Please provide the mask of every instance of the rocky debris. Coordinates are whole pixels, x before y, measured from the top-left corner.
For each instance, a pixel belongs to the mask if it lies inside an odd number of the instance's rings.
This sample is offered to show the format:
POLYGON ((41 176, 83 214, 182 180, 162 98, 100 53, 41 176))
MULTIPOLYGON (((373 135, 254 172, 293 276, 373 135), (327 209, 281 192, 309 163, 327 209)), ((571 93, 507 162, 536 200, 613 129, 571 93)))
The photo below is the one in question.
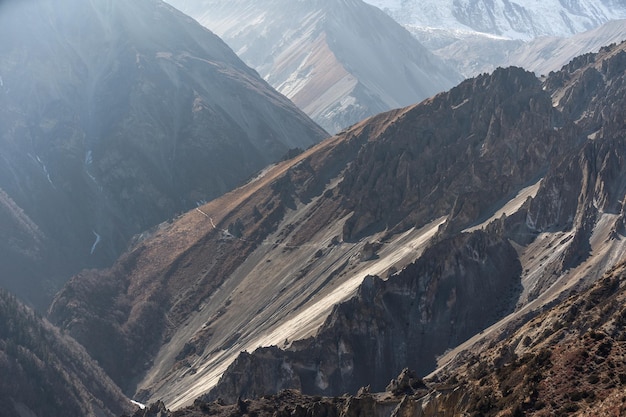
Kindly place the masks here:
MULTIPOLYGON (((277 392, 281 387, 299 389, 308 394, 335 395, 346 392, 355 393, 366 380, 374 390, 382 390, 393 376, 408 366, 423 374, 433 369, 436 356, 483 329, 511 311, 521 287, 519 282, 521 269, 516 252, 506 240, 492 237, 480 231, 443 240, 425 251, 422 257, 386 281, 374 276, 366 277, 355 297, 335 307, 316 336, 293 344, 285 350, 275 347, 259 349, 252 353, 242 353, 226 371, 218 384, 207 396, 208 400, 219 398, 232 403, 239 397, 252 398, 277 392)), ((407 370, 396 383, 399 389, 406 388, 403 384, 419 386, 419 382, 407 370)))
POLYGON ((364 244, 362 249, 360 253, 359 252, 359 257, 361 261, 366 261, 374 259, 378 250, 384 245, 379 242, 369 242, 369 241, 364 244))
POLYGON ((626 410, 623 401, 615 401, 615 394, 623 392, 626 381, 626 367, 621 359, 626 349, 623 327, 626 267, 623 263, 615 267, 589 289, 566 299, 528 322, 500 342, 494 344, 479 354, 466 358, 463 364, 439 376, 467 394, 461 402, 444 392, 440 394, 450 406, 461 406, 468 412, 480 413, 485 416, 495 416, 507 412, 513 415, 557 415, 562 412, 577 415, 622 415, 626 410))
MULTIPOLYGON (((161 417, 196 417, 200 416, 231 417, 255 416, 260 417, 340 417, 344 415, 343 411, 348 398, 328 398, 307 396, 293 390, 284 390, 274 395, 266 396, 253 400, 240 400, 235 404, 226 404, 220 400, 209 402, 198 399, 189 407, 172 412, 166 411, 161 402, 151 405, 150 408, 154 407, 162 412, 161 417)), ((138 410, 131 417, 152 417, 153 414, 146 414, 145 410, 138 410)))
POLYGON ((428 389, 416 372, 406 368, 402 370, 399 376, 391 381, 385 390, 396 396, 407 395, 414 395, 419 390, 428 389))

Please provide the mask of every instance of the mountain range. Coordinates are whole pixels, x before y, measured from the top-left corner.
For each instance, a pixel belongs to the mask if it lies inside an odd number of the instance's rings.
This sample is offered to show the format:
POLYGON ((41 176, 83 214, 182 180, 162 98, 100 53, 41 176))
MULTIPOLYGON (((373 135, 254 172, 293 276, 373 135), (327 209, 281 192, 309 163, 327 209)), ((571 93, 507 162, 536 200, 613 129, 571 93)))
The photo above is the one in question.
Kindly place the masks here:
MULTIPOLYGON (((539 65, 555 65, 575 49, 570 45, 533 41, 553 48, 549 57, 530 51, 519 57, 538 65, 534 72, 516 66, 477 75, 420 102, 373 115, 322 141, 328 134, 242 62, 216 35, 160 0, 33 1, 0 3, 0 278, 0 283, 42 311, 55 293, 45 318, 2 289, 0 298, 0 416, 229 416, 320 416, 607 415, 623 413, 624 361, 623 307, 626 252, 626 121, 626 43, 608 45, 539 76, 539 65)), ((262 14, 259 5, 242 1, 239 5, 271 39, 269 21, 289 15, 305 29, 317 30, 332 22, 352 47, 364 39, 380 48, 399 27, 391 25, 379 33, 361 22, 390 22, 381 12, 358 1, 267 3, 273 13, 262 14)), ((610 23, 580 36, 581 48, 597 47, 605 35, 619 39, 620 23, 610 23)), ((453 2, 470 10, 501 3, 453 2)), ((568 11, 585 5, 569 2, 568 11)))
POLYGON ((547 75, 552 71, 556 71, 576 57, 588 53, 599 51, 603 46, 615 43, 620 43, 626 39, 626 19, 610 21, 597 28, 567 37, 543 37, 526 43, 509 54, 503 65, 512 65, 521 66, 540 75, 547 75))
POLYGON ((249 0, 226 1, 222 0, 169 0, 171 4, 193 17, 224 39, 246 63, 257 70, 261 76, 298 106, 329 132, 335 133, 371 115, 412 104, 451 87, 462 79, 460 75, 428 51, 400 25, 381 11, 359 0, 341 1, 306 1, 274 0, 261 2, 249 0))
POLYGON ((626 18, 626 5, 616 1, 593 1, 581 0, 566 2, 553 0, 540 3, 522 0, 512 1, 416 1, 371 0, 367 2, 379 7, 408 29, 429 50, 445 60, 466 77, 471 77, 486 72, 492 72, 495 68, 516 65, 535 71, 539 75, 558 70, 573 58, 584 53, 597 52, 601 46, 626 40, 626 29, 622 20, 626 18))
POLYGON ((50 319, 78 339, 127 393, 135 390, 140 400, 161 399, 172 408, 184 407, 214 386, 206 398, 234 401, 293 387, 314 395, 337 395, 367 385, 380 390, 407 365, 424 375, 458 358, 478 340, 497 341, 546 308, 594 282, 624 257, 623 101, 626 43, 580 57, 542 81, 521 68, 500 69, 467 81, 420 104, 375 116, 283 163, 265 171, 247 185, 190 212, 130 249, 111 270, 85 272, 71 280, 50 309, 50 319))
POLYGON ((172 217, 244 183, 256 171, 286 155, 290 149, 306 148, 328 136, 324 131, 249 68, 216 36, 164 2, 145 0, 124 3, 117 1, 4 1, 0 15, 0 223, 3 236, 0 255, 0 284, 44 311, 53 294, 69 277, 84 268, 109 266, 126 248, 131 238, 172 217))
POLYGON ((434 35, 439 31, 446 31, 461 37, 468 34, 477 33, 509 39, 530 40, 540 37, 551 36, 566 37, 595 28, 611 20, 626 18, 626 4, 620 1, 610 0, 577 0, 571 1, 549 0, 540 3, 530 0, 497 0, 493 1, 479 0, 446 0, 442 1, 430 0, 367 0, 367 2, 385 11, 419 37, 422 33, 426 38, 429 32, 434 35))

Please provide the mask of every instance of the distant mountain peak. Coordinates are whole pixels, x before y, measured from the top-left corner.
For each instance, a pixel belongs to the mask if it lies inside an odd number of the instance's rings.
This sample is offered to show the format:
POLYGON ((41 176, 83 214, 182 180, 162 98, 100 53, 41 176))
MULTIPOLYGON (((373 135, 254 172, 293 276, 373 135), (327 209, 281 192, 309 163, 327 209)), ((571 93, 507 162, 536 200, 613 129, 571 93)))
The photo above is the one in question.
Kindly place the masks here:
POLYGON ((425 1, 367 0, 367 2, 384 10, 407 27, 418 30, 422 28, 441 29, 452 31, 481 33, 499 36, 510 39, 528 40, 543 36, 568 36, 595 28, 610 20, 626 18, 626 4, 609 0, 578 0, 566 2, 555 0, 549 0, 540 2, 525 0, 508 1, 504 0, 489 1, 485 0, 446 0, 442 1, 430 0, 425 1))
POLYGON ((224 0, 207 0, 196 2, 181 0, 169 0, 172 4, 189 14, 222 37, 244 61, 257 70, 259 74, 330 132, 337 132, 367 117, 387 110, 412 104, 449 88, 461 79, 449 66, 429 52, 397 23, 380 11, 358 0, 342 1, 308 1, 276 0, 260 2, 251 0, 228 1, 224 0))

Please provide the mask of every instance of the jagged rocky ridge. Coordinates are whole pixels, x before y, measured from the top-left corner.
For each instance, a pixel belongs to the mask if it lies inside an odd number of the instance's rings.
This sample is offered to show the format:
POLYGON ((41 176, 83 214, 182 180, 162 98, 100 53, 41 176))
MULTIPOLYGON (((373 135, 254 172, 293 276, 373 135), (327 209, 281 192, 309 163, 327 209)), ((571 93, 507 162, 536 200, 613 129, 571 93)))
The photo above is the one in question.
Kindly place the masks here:
POLYGON ((2 376, 0 383, 0 399, 2 403, 1 416, 72 416, 77 417, 118 416, 135 408, 105 373, 89 356, 82 346, 64 334, 4 290, 0 289, 0 372, 2 376))
POLYGON ((242 184, 252 173, 280 158, 291 148, 306 148, 328 135, 243 63, 219 38, 164 2, 144 0, 129 2, 99 0, 90 2, 70 0, 56 1, 2 1, 0 20, 0 136, 0 184, 2 204, 0 215, 5 250, 1 254, 0 273, 2 284, 43 310, 58 287, 80 268, 110 265, 126 248, 131 237, 159 223, 242 184))
MULTIPOLYGON (((263 389, 294 387, 330 393, 368 384, 379 387, 402 368, 401 360, 411 354, 422 372, 434 369, 436 357, 472 334, 462 332, 465 325, 477 332, 496 322, 481 338, 499 334, 518 318, 556 300, 563 292, 592 281, 624 255, 619 233, 624 217, 619 195, 624 195, 622 161, 623 68, 624 44, 581 58, 543 84, 530 73, 512 67, 466 81, 454 89, 415 106, 379 115, 263 173, 245 186, 186 215, 134 246, 110 271, 89 271, 73 279, 58 296, 51 310, 51 318, 78 338, 121 384, 143 374, 141 398, 163 398, 167 405, 178 409, 209 389, 240 351, 245 350, 230 370, 250 376, 239 380, 227 371, 214 393, 229 399, 267 392, 263 389), (393 346, 364 346, 360 352, 348 350, 358 344, 348 336, 371 321, 370 314, 380 323, 395 325, 387 334, 390 342, 407 345, 407 354, 393 346), (485 315, 471 315, 472 299, 486 279, 506 294, 485 315), (418 316, 401 318, 387 313, 386 304, 418 316), (310 364, 308 353, 324 354, 324 363, 310 364), (410 305, 411 295, 423 297, 425 309, 410 305), (372 278, 358 291, 358 284, 368 273, 385 279, 372 278), (445 335, 435 330, 435 324, 449 323, 445 335), (258 346, 279 345, 285 349, 266 348, 253 352, 258 346), (394 370, 377 373, 384 366, 399 366, 394 370), (380 379, 360 381, 361 374, 380 379), (356 293, 355 299, 332 308, 356 293), (587 107, 574 106, 583 97, 587 107), (335 335, 342 335, 344 350, 335 335), (102 344, 101 334, 109 335, 102 344)), ((367 329, 355 334, 367 339, 367 329)))
MULTIPOLYGON (((208 398, 221 398, 231 401, 240 396, 256 396, 274 392, 279 388, 297 388, 309 393, 326 393, 354 392, 357 386, 366 382, 379 389, 405 364, 417 369, 422 375, 433 369, 435 356, 458 344, 462 338, 478 332, 481 325, 487 327, 490 320, 471 308, 477 303, 492 315, 493 322, 514 310, 517 299, 522 304, 538 298, 560 279, 590 283, 597 277, 597 272, 568 277, 568 273, 594 256, 604 269, 620 258, 625 251, 620 242, 624 219, 623 200, 626 190, 626 178, 623 173, 624 149, 623 99, 625 55, 623 46, 604 49, 598 61, 596 55, 588 55, 575 60, 567 69, 545 84, 545 90, 560 98, 557 106, 565 120, 579 120, 562 137, 570 154, 563 158, 555 158, 535 197, 529 200, 510 218, 505 217, 486 229, 489 235, 511 240, 514 245, 530 245, 545 231, 568 231, 569 235, 560 242, 562 253, 554 259, 534 266, 538 271, 510 270, 521 257, 524 264, 524 250, 509 251, 511 258, 475 274, 465 263, 477 256, 485 267, 490 258, 484 247, 470 250, 473 255, 458 256, 444 238, 425 251, 417 262, 388 279, 386 288, 375 296, 368 296, 371 279, 363 283, 356 297, 338 307, 313 339, 292 344, 288 350, 270 348, 242 354, 226 372, 208 398), (498 288, 496 298, 504 307, 489 304, 495 296, 482 289, 483 299, 463 287, 476 282, 488 288, 495 288, 494 277, 503 286, 507 277, 515 276, 520 290, 522 280, 526 278, 525 289, 515 294, 515 279, 510 278, 508 287, 498 288), (431 262, 452 277, 448 286, 442 284, 429 273, 413 269, 422 262, 431 262), (421 285, 431 304, 421 302, 423 296, 402 286, 406 279, 416 286, 421 285), (597 240, 605 238, 617 247, 613 251, 598 247, 597 240), (445 319, 438 323, 428 315, 437 316, 436 300, 445 319), (459 324, 472 330, 462 336, 454 331, 459 324), (609 222, 607 231, 598 230, 603 219, 609 222), (580 135, 590 135, 593 139, 580 143, 580 135), (456 260, 457 270, 452 267, 448 255, 456 260), (592 94, 587 79, 594 79, 592 94), (399 306, 415 304, 413 309, 399 306), (468 315, 459 319, 458 312, 468 315), (480 316, 482 321, 472 324, 480 316)), ((487 200, 475 190, 469 197, 469 213, 462 217, 463 210, 452 209, 441 235, 454 234, 486 210, 477 205, 487 200)), ((394 183, 377 171, 374 164, 371 175, 390 189, 394 183)), ((393 215, 393 208, 402 208, 401 203, 396 202, 377 212, 393 215)), ((514 171, 514 160, 501 165, 514 171)), ((501 175, 489 185, 497 190, 501 175)), ((467 200, 454 206, 467 208, 467 200)), ((562 134, 564 127, 555 127, 562 134)), ((474 169, 469 161, 469 173, 474 169)), ((412 218, 407 214, 398 218, 412 218)), ((359 208, 367 205, 361 201, 359 208)))

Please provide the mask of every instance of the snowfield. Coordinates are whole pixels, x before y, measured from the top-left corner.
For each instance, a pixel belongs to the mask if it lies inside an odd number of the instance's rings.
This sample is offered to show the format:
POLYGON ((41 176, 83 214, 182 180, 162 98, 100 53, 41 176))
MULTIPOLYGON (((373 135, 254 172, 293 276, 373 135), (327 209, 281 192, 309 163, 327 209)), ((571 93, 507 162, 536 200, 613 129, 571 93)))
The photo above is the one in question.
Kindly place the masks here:
POLYGON ((492 2, 484 0, 416 0, 405 1, 395 0, 364 0, 385 11, 405 26, 424 28, 434 28, 458 31, 479 32, 500 36, 510 39, 528 40, 543 36, 569 36, 595 28, 611 20, 626 18, 626 4, 604 0, 581 0, 570 2, 564 2, 557 0, 519 0, 515 1, 497 0, 492 2))

